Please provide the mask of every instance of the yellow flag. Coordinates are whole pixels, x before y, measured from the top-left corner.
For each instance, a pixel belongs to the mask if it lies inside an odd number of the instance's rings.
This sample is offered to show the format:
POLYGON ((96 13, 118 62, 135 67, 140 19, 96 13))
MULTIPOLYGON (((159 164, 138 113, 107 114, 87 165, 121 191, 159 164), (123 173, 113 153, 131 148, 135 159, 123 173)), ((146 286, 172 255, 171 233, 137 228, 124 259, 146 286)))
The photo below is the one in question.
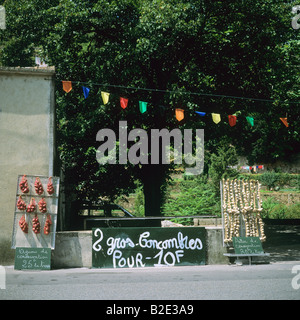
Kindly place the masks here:
POLYGON ((109 96, 110 94, 106 92, 101 91, 101 93, 102 99, 104 104, 107 104, 109 100, 109 96))
POLYGON ((221 120, 220 114, 212 113, 212 118, 214 122, 214 123, 218 124, 221 120))

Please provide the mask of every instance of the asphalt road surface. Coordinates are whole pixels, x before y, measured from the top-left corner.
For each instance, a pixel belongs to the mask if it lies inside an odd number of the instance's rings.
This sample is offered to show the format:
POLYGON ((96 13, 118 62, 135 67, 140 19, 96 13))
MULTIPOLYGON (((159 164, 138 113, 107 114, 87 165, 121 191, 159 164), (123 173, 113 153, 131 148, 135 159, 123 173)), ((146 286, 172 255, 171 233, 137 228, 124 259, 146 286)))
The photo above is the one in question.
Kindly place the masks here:
POLYGON ((5 267, 5 274, 6 278, 5 289, 0 289, 0 300, 22 300, 49 299, 62 300, 67 299, 74 300, 81 299, 118 300, 188 300, 245 299, 249 300, 256 299, 271 300, 275 299, 294 300, 300 300, 300 261, 285 261, 276 263, 236 266, 238 265, 215 265, 155 268, 117 269, 90 269, 86 268, 70 269, 63 269, 44 271, 34 271, 14 270, 13 266, 5 267))

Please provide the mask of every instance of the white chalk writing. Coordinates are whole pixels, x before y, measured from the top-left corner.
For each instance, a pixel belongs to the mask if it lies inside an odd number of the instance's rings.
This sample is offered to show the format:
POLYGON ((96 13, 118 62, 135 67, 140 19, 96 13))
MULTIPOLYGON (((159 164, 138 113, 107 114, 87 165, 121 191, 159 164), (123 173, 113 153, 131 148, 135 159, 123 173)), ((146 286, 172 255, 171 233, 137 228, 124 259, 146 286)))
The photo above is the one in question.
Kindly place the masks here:
POLYGON ((120 268, 127 267, 131 268, 136 267, 146 267, 146 261, 153 261, 153 266, 173 266, 180 263, 184 257, 185 252, 189 250, 195 251, 199 251, 203 249, 203 245, 201 239, 196 237, 195 238, 185 235, 180 231, 176 233, 174 237, 161 240, 153 239, 149 231, 145 231, 138 235, 138 239, 135 243, 127 234, 119 234, 116 236, 110 236, 104 241, 103 231, 99 228, 94 230, 93 250, 96 252, 102 252, 106 257, 110 256, 112 260, 112 264, 113 268, 120 268), (125 254, 126 250, 129 250, 130 254, 125 254))
POLYGON ((159 241, 152 239, 146 239, 150 236, 150 232, 145 232, 140 235, 139 241, 139 245, 143 248, 154 248, 162 250, 163 249, 168 249, 172 248, 181 249, 189 249, 194 250, 196 249, 201 250, 203 246, 201 240, 197 238, 188 240, 188 236, 183 237, 183 234, 180 232, 178 232, 177 238, 167 239, 163 241, 159 241))

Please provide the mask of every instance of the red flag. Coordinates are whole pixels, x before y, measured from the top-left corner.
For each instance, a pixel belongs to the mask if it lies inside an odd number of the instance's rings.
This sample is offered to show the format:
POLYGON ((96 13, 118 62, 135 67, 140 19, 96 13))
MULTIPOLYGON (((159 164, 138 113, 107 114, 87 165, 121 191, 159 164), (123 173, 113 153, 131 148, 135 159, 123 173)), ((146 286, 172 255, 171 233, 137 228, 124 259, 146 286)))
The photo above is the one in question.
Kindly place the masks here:
POLYGON ((123 109, 125 109, 127 107, 128 103, 128 99, 121 97, 120 98, 120 104, 123 109))
POLYGON ((228 118, 230 126, 232 127, 236 125, 236 121, 237 117, 233 115, 228 115, 228 118))
POLYGON ((289 126, 287 120, 287 118, 280 118, 280 119, 287 128, 289 126))

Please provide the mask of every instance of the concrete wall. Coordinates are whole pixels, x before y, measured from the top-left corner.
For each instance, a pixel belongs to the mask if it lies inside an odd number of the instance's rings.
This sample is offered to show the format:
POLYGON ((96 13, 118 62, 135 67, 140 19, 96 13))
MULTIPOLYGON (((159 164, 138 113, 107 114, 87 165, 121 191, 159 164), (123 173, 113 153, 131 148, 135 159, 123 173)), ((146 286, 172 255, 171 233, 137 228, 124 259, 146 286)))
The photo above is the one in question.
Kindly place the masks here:
POLYGON ((227 253, 227 248, 223 246, 223 242, 222 227, 214 227, 210 226, 212 227, 205 227, 206 231, 207 241, 207 259, 206 264, 226 264, 230 263, 228 258, 222 254, 227 253))
POLYGON ((51 265, 52 268, 62 268, 85 267, 92 267, 92 231, 65 231, 63 232, 56 232, 55 248, 52 252, 51 265))
POLYGON ((9 251, 12 233, 15 202, 15 197, 17 186, 17 178, 19 174, 46 175, 53 175, 53 169, 55 156, 54 151, 54 76, 55 72, 54 68, 12 68, 0 67, 0 202, 1 206, 0 213, 0 264, 11 257, 13 250, 9 251))
MULTIPOLYGON (((70 268, 83 267, 92 268, 92 231, 68 231, 66 232, 56 232, 56 241, 55 248, 52 252, 51 264, 52 268, 70 268)), ((222 255, 228 251, 222 244, 222 227, 206 227, 207 249, 206 264, 225 264, 229 262, 228 258, 222 255)))

